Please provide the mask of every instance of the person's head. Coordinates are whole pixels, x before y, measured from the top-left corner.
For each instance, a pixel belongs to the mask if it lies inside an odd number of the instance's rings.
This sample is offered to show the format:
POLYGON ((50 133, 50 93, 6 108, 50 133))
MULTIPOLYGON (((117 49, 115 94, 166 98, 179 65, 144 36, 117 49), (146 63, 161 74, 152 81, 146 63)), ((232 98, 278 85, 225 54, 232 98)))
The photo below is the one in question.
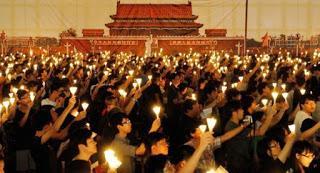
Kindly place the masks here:
POLYGON ((285 108, 287 104, 285 99, 282 95, 278 95, 278 97, 276 99, 276 110, 280 110, 285 108))
POLYGON ((183 111, 184 113, 192 118, 195 118, 199 116, 201 111, 201 105, 196 101, 189 99, 187 99, 183 104, 183 111))
POLYGON ((305 167, 309 167, 310 163, 312 162, 315 157, 315 153, 314 149, 312 145, 306 141, 297 141, 293 146, 291 154, 291 157, 294 161, 296 165, 299 165, 305 167))
POLYGON ((210 100, 215 99, 218 95, 217 87, 215 86, 213 82, 209 83, 208 84, 204 89, 206 100, 210 100))
POLYGON ((242 106, 243 104, 243 109, 247 111, 251 114, 256 110, 257 106, 257 104, 255 100, 252 96, 248 95, 249 96, 244 96, 241 100, 242 106))
POLYGON ((31 101, 29 94, 26 90, 19 90, 17 91, 18 103, 17 101, 18 105, 27 106, 31 101))
POLYGON ((188 85, 185 83, 180 83, 178 87, 179 92, 181 95, 185 95, 186 94, 188 89, 188 85))
POLYGON ((276 160, 281 151, 281 147, 279 142, 275 139, 270 137, 266 137, 259 141, 257 148, 257 151, 258 155, 261 160, 265 160, 269 158, 276 160))
POLYGON ((110 118, 110 123, 111 125, 114 129, 116 133, 128 134, 130 133, 132 129, 132 125, 131 122, 125 113, 119 112, 118 113, 112 114, 110 118))
POLYGON ((104 101, 106 108, 107 106, 108 111, 109 111, 115 107, 117 107, 118 103, 118 102, 117 98, 111 93, 109 91, 104 100, 104 101))
POLYGON ((226 108, 226 114, 227 116, 239 121, 240 120, 242 120, 244 116, 244 112, 242 107, 240 101, 234 100, 229 102, 226 108))
POLYGON ((258 87, 258 91, 260 95, 262 95, 266 96, 271 95, 271 89, 269 85, 267 84, 269 83, 263 82, 259 84, 258 87))
POLYGON ((312 95, 307 94, 305 95, 301 98, 301 99, 300 103, 303 110, 304 111, 309 114, 313 113, 315 110, 316 106, 315 99, 312 95))
POLYGON ((180 147, 174 152, 173 157, 172 163, 175 164, 175 167, 177 171, 178 171, 184 167, 187 161, 192 155, 195 150, 193 147, 186 145, 184 145, 180 147))
POLYGON ((161 133, 156 132, 152 132, 147 136, 146 143, 145 141, 147 151, 152 155, 168 155, 168 150, 169 145, 168 144, 165 136, 161 133))
POLYGON ((234 100, 239 100, 239 101, 241 100, 241 96, 240 92, 236 89, 235 88, 231 88, 231 89, 226 90, 225 95, 226 95, 226 99, 229 101, 234 100))
POLYGON ((39 74, 40 72, 41 79, 45 81, 46 80, 48 79, 48 74, 45 68, 41 68, 43 69, 40 69, 39 74))
POLYGON ((51 91, 49 97, 51 100, 56 101, 56 100, 63 91, 64 90, 62 86, 61 88, 61 86, 57 84, 53 84, 51 87, 51 91))
POLYGON ((76 77, 79 79, 81 79, 84 75, 84 69, 83 68, 79 68, 76 73, 76 77))
POLYGON ((96 144, 97 144, 92 137, 92 132, 89 130, 85 128, 80 128, 82 129, 79 129, 72 134, 72 138, 70 139, 69 148, 69 149, 74 151, 73 153, 73 157, 77 156, 79 154, 89 157, 95 153, 97 152, 97 148, 96 144))

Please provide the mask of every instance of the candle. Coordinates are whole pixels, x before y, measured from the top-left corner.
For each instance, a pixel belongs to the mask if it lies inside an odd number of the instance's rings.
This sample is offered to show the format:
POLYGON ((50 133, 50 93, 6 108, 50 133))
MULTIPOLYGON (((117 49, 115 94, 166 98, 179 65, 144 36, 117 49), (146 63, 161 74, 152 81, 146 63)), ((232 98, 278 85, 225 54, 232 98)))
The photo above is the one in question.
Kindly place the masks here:
POLYGON ((202 133, 204 133, 206 130, 207 126, 205 125, 200 125, 199 128, 202 133))
POLYGON ((205 173, 216 173, 214 169, 213 168, 209 170, 205 173))
POLYGON ((264 106, 266 106, 268 102, 268 99, 262 99, 261 101, 264 106))
POLYGON ((18 90, 16 87, 13 87, 12 92, 13 90, 14 94, 16 94, 18 90))
POLYGON ((77 91, 77 87, 70 87, 69 89, 72 95, 76 95, 75 94, 77 91))
POLYGON ((15 98, 11 97, 13 98, 9 98, 9 103, 10 101, 11 105, 13 105, 15 101, 15 98))
POLYGON ((142 80, 141 78, 137 78, 136 80, 139 87, 140 89, 142 80))
POLYGON ((132 84, 135 89, 137 87, 137 83, 133 82, 135 83, 132 84))
POLYGON ((285 92, 283 93, 282 94, 282 95, 285 99, 287 101, 288 94, 289 93, 285 92))
POLYGON ((148 80, 151 80, 152 79, 152 75, 148 75, 148 80))
POLYGON ((125 90, 121 89, 118 90, 119 94, 123 97, 126 97, 127 93, 125 90))
POLYGON ((208 128, 210 132, 212 132, 215 125, 217 121, 216 119, 212 117, 213 118, 208 118, 206 119, 207 121, 208 128))
POLYGON ((4 105, 0 104, 0 116, 2 111, 3 106, 4 105))
POLYGON ((31 101, 34 101, 35 97, 35 93, 31 91, 30 93, 30 97, 31 101))
POLYGON ((227 86, 222 86, 222 91, 224 94, 227 89, 227 86))
POLYGON ((243 76, 240 76, 239 79, 240 82, 242 82, 243 78, 243 76))
POLYGON ((301 90, 300 88, 300 92, 303 96, 304 95, 306 91, 303 87, 301 90))
POLYGON ((196 101, 197 99, 196 94, 193 93, 191 96, 191 99, 196 101))
POLYGON ((153 109, 154 114, 155 113, 157 118, 159 118, 159 116, 161 108, 160 106, 154 106, 153 109))
POLYGON ((129 70, 129 75, 132 76, 134 74, 134 70, 129 70))
POLYGON ((276 103, 276 99, 278 95, 279 94, 275 91, 273 91, 272 94, 272 96, 274 100, 274 105, 276 103))
POLYGON ((286 90, 286 84, 282 84, 281 86, 284 91, 286 90))
POLYGON ((76 110, 72 112, 71 115, 75 117, 77 117, 79 114, 80 113, 76 110))
POLYGON ((120 167, 121 163, 122 164, 115 155, 114 151, 110 149, 109 149, 104 152, 105 158, 106 161, 111 169, 115 170, 120 167))
POLYGON ((272 83, 273 88, 276 88, 277 83, 272 83))
POLYGON ((83 102, 81 105, 84 111, 86 111, 89 105, 87 102, 83 102))
POLYGON ((295 132, 295 124, 291 124, 293 125, 289 125, 289 128, 290 132, 294 134, 295 132))
POLYGON ((2 105, 3 103, 3 105, 6 109, 7 111, 10 103, 7 99, 6 101, 3 101, 2 105))

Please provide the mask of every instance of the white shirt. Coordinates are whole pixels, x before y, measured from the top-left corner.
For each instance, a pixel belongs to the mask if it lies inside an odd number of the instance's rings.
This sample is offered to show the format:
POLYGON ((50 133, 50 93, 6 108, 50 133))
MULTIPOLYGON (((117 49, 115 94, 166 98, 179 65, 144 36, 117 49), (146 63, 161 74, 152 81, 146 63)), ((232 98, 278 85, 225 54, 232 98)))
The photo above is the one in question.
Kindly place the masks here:
POLYGON ((301 126, 303 122, 306 119, 310 119, 308 118, 312 119, 312 117, 308 114, 305 112, 301 110, 302 111, 298 111, 295 117, 294 123, 295 125, 295 129, 297 136, 300 136, 301 134, 301 126))

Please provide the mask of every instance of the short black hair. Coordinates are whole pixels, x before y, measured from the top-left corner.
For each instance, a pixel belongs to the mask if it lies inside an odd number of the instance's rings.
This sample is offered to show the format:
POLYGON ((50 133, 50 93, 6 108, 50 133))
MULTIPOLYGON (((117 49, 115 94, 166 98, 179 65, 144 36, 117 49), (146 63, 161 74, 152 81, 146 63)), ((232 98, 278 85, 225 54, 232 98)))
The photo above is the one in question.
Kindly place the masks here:
POLYGON ((183 112, 183 113, 187 113, 190 109, 191 111, 193 107, 193 105, 197 103, 197 101, 190 99, 186 99, 188 100, 185 100, 182 106, 183 112))
POLYGON ((148 135, 145 140, 146 149, 148 153, 151 153, 151 147, 158 142, 163 139, 166 139, 166 136, 164 134, 157 132, 153 132, 149 134, 148 135))
POLYGON ((228 103, 225 108, 225 113, 227 117, 231 117, 233 112, 238 111, 240 109, 242 109, 241 102, 237 100, 233 100, 229 102, 228 103))
POLYGON ((304 103, 308 100, 316 101, 316 99, 313 95, 309 94, 306 94, 302 96, 300 102, 300 104, 306 104, 304 103))

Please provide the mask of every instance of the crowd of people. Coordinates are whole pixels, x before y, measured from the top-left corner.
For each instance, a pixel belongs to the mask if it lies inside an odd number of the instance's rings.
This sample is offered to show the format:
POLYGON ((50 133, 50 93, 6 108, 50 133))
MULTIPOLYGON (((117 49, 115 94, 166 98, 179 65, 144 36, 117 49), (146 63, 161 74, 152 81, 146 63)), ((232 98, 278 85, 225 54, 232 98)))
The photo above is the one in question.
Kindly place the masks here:
POLYGON ((29 56, 18 52, 0 58, 0 93, 1 161, 4 172, 9 173, 140 173, 211 173, 215 172, 246 173, 313 173, 320 172, 320 159, 319 155, 320 139, 320 53, 316 52, 299 57, 295 57, 287 53, 239 56, 221 52, 214 52, 204 55, 193 53, 166 56, 159 54, 141 57, 126 53, 112 54, 107 52, 86 55, 79 53, 69 55, 43 55, 29 56))

